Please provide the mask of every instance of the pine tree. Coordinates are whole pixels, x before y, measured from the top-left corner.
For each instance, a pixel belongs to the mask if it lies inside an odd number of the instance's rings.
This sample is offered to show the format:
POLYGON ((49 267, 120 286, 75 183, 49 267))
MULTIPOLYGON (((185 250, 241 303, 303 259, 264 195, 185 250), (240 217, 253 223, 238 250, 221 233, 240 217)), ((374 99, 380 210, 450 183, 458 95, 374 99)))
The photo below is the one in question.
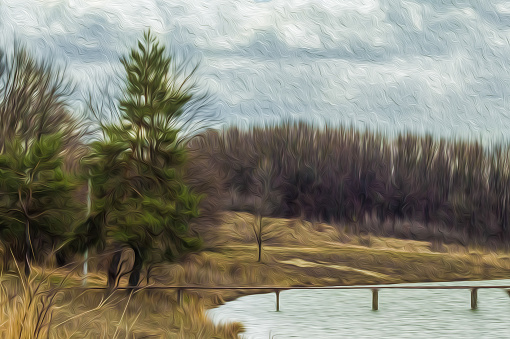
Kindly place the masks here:
POLYGON ((122 248, 130 248, 134 253, 134 265, 129 280, 130 287, 138 285, 142 268, 148 263, 160 259, 173 260, 183 252, 196 248, 199 244, 198 239, 189 235, 188 222, 198 215, 198 198, 183 182, 181 170, 186 160, 185 150, 178 142, 178 119, 193 96, 186 85, 187 79, 179 84, 171 71, 172 60, 149 31, 138 45, 138 49, 133 49, 129 57, 121 59, 127 75, 124 99, 119 102, 121 115, 118 123, 105 127, 105 140, 94 145, 94 164, 92 168, 92 189, 94 200, 91 222, 97 225, 103 225, 106 230, 105 236, 109 245, 117 250, 109 269, 109 286, 116 284, 118 264, 122 248))
POLYGON ((34 258, 45 257, 41 251, 49 248, 55 249, 71 236, 77 209, 72 194, 76 184, 72 179, 63 169, 63 163, 61 135, 44 135, 39 140, 27 145, 19 139, 15 139, 5 144, 5 151, 0 156, 0 237, 8 251, 12 251, 17 260, 25 260, 25 275, 30 275, 30 266, 34 258))

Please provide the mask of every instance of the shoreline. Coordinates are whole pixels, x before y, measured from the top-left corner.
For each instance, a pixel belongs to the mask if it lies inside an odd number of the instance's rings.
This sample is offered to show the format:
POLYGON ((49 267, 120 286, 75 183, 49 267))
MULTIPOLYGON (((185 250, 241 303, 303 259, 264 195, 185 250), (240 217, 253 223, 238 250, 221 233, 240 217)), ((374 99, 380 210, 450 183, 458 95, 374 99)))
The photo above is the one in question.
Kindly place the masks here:
MULTIPOLYGON (((425 283, 429 284, 438 283, 470 282, 496 281, 503 280, 510 280, 510 273, 508 277, 495 278, 489 279, 458 279, 452 280, 430 281, 402 282, 386 283, 367 285, 337 285, 315 286, 316 290, 327 291, 337 291, 343 289, 328 289, 328 287, 354 287, 356 286, 369 288, 376 288, 379 286, 389 286, 406 284, 418 284, 425 283)), ((209 315, 209 311, 216 309, 231 302, 241 298, 253 295, 275 293, 271 291, 265 292, 240 294, 242 295, 224 298, 223 303, 209 306, 205 308, 204 312, 206 317, 216 326, 225 326, 235 324, 239 324, 243 330, 240 334, 246 333, 244 323, 239 321, 229 319, 229 320, 216 321, 209 315)), ((281 289, 280 292, 289 291, 294 289, 297 290, 300 288, 294 288, 290 286, 286 289, 281 289)), ((510 295, 510 283, 506 285, 509 289, 503 289, 510 295)), ((308 291, 311 289, 301 289, 304 291, 308 291)), ((398 287, 394 288, 398 290, 398 287)))
MULTIPOLYGON (((320 287, 369 286, 375 288, 379 286, 418 283, 475 282, 493 280, 510 279, 510 252, 491 252, 482 249, 445 245, 441 252, 431 250, 431 243, 425 242, 371 236, 369 243, 361 237, 345 233, 335 227, 323 224, 318 227, 305 221, 281 219, 268 219, 265 228, 265 237, 263 245, 262 262, 258 262, 257 246, 253 236, 253 216, 247 213, 225 213, 223 222, 211 229, 202 232, 208 236, 205 248, 201 251, 189 254, 173 264, 159 266, 152 271, 152 284, 172 286, 198 286, 279 287, 283 289, 303 286, 320 287)), ((158 337, 186 339, 192 336, 199 338, 239 338, 243 328, 240 322, 231 321, 221 325, 216 324, 207 316, 208 311, 245 296, 272 293, 272 291, 243 289, 239 290, 190 290, 183 293, 182 305, 177 298, 177 290, 157 290, 138 293, 131 299, 124 293, 116 293, 103 308, 104 296, 100 291, 86 293, 70 290, 62 294, 53 318, 57 327, 51 330, 55 338, 66 337, 66 333, 78 331, 85 337, 95 337, 105 333, 119 333, 136 337, 158 337), (113 324, 122 324, 124 330, 113 324), (83 326, 89 322, 95 326, 83 326)), ((90 271, 88 281, 103 286, 107 281, 103 273, 90 271)), ((24 291, 20 283, 8 285, 4 292, 4 296, 18 295, 24 291)), ((53 273, 47 287, 57 285, 66 276, 66 272, 53 273)), ((67 282, 73 285, 80 282, 82 277, 73 275, 67 282)), ((33 272, 43 274, 44 269, 33 272)), ((120 285, 128 284, 126 279, 120 285)))

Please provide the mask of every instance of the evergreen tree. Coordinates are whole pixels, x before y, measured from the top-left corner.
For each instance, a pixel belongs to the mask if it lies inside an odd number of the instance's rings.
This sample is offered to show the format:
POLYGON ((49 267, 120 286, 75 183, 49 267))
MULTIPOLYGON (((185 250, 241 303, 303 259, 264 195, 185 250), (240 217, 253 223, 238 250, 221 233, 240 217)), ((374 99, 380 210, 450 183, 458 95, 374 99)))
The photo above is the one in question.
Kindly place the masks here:
POLYGON ((138 49, 133 49, 129 57, 121 59, 127 75, 124 99, 118 102, 121 114, 119 123, 104 127, 105 139, 95 144, 93 162, 91 167, 92 189, 94 200, 90 223, 104 226, 106 243, 117 250, 109 267, 109 286, 116 284, 121 250, 129 247, 134 253, 134 264, 129 280, 130 287, 138 285, 142 268, 148 263, 160 259, 172 260, 185 251, 197 248, 199 241, 188 233, 188 221, 198 215, 198 197, 183 183, 181 170, 186 160, 185 150, 178 142, 178 119, 182 114, 186 104, 192 99, 190 88, 186 86, 187 78, 180 84, 171 72, 172 58, 166 55, 164 46, 160 45, 148 31, 138 45, 138 49))
POLYGON ((8 252, 12 251, 17 260, 25 260, 25 275, 30 275, 30 266, 34 258, 45 257, 41 251, 49 248, 55 249, 68 239, 72 232, 72 226, 75 220, 77 207, 72 195, 75 185, 72 179, 63 169, 63 162, 61 136, 57 134, 41 136, 40 140, 27 144, 28 148, 19 139, 15 139, 5 144, 4 154, 0 154, 0 236, 8 252))

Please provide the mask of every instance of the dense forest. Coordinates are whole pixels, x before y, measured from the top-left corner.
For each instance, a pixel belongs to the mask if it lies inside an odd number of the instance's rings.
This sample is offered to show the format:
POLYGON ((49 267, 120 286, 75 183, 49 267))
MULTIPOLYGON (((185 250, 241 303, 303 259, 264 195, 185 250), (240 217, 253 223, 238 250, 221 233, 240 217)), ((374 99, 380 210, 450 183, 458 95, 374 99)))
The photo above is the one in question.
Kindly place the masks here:
MULTIPOLYGON (((190 80, 193 74, 175 76, 186 67, 176 67, 164 48, 149 32, 128 55, 120 60, 125 69, 123 95, 114 103, 118 114, 106 119, 99 105, 89 104, 96 128, 73 112, 68 100, 74 87, 63 72, 36 58, 26 49, 17 45, 10 56, 0 55, 0 233, 4 269, 22 261, 27 277, 34 262, 41 263, 52 257, 57 265, 66 265, 74 257, 89 256, 89 251, 107 258, 103 267, 108 276, 108 286, 113 287, 120 281, 121 253, 127 249, 135 255, 129 274, 129 286, 139 285, 144 270, 148 281, 153 264, 177 259, 182 254, 200 248, 201 242, 196 230, 214 226, 220 212, 230 210, 250 212, 259 217, 299 218, 329 223, 349 232, 427 240, 435 243, 456 242, 494 247, 506 247, 510 238, 508 201, 509 197, 509 152, 506 146, 487 148, 477 142, 437 140, 431 136, 402 135, 395 139, 373 132, 341 127, 316 128, 307 124, 290 122, 275 126, 245 130, 229 127, 222 131, 210 130, 196 134, 183 134, 182 117, 194 106, 190 105, 198 96, 190 80)), ((262 230, 257 241, 262 242, 262 230)))
POLYGON ((487 148, 477 142, 438 140, 430 136, 401 135, 394 139, 369 131, 361 132, 351 128, 330 128, 318 129, 304 123, 288 123, 277 126, 241 130, 234 127, 221 132, 209 131, 191 142, 189 146, 199 158, 207 159, 211 177, 216 176, 221 183, 217 203, 224 209, 247 211, 262 216, 297 218, 334 224, 351 232, 372 234, 438 242, 459 242, 465 245, 474 244, 496 247, 507 246, 510 235, 508 202, 509 196, 509 147, 500 145, 487 148))

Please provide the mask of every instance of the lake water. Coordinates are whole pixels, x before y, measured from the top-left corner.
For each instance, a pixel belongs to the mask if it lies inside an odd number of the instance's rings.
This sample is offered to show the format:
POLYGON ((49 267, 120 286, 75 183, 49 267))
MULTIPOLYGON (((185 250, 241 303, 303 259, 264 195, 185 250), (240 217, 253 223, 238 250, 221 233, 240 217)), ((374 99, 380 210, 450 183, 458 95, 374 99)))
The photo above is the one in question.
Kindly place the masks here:
MULTIPOLYGON (((272 338, 276 339, 291 338, 428 338, 510 338, 510 298, 504 290, 496 289, 478 289, 478 310, 471 310, 470 290, 403 290, 397 289, 379 290, 379 311, 372 311, 372 291, 368 290, 294 290, 280 292, 280 312, 275 311, 275 293, 245 296, 214 309, 208 311, 208 316, 216 323, 236 321, 242 322, 246 330, 242 338, 272 338)), ((423 285, 477 285, 510 285, 510 280, 467 282, 401 284, 402 286, 423 285)))

